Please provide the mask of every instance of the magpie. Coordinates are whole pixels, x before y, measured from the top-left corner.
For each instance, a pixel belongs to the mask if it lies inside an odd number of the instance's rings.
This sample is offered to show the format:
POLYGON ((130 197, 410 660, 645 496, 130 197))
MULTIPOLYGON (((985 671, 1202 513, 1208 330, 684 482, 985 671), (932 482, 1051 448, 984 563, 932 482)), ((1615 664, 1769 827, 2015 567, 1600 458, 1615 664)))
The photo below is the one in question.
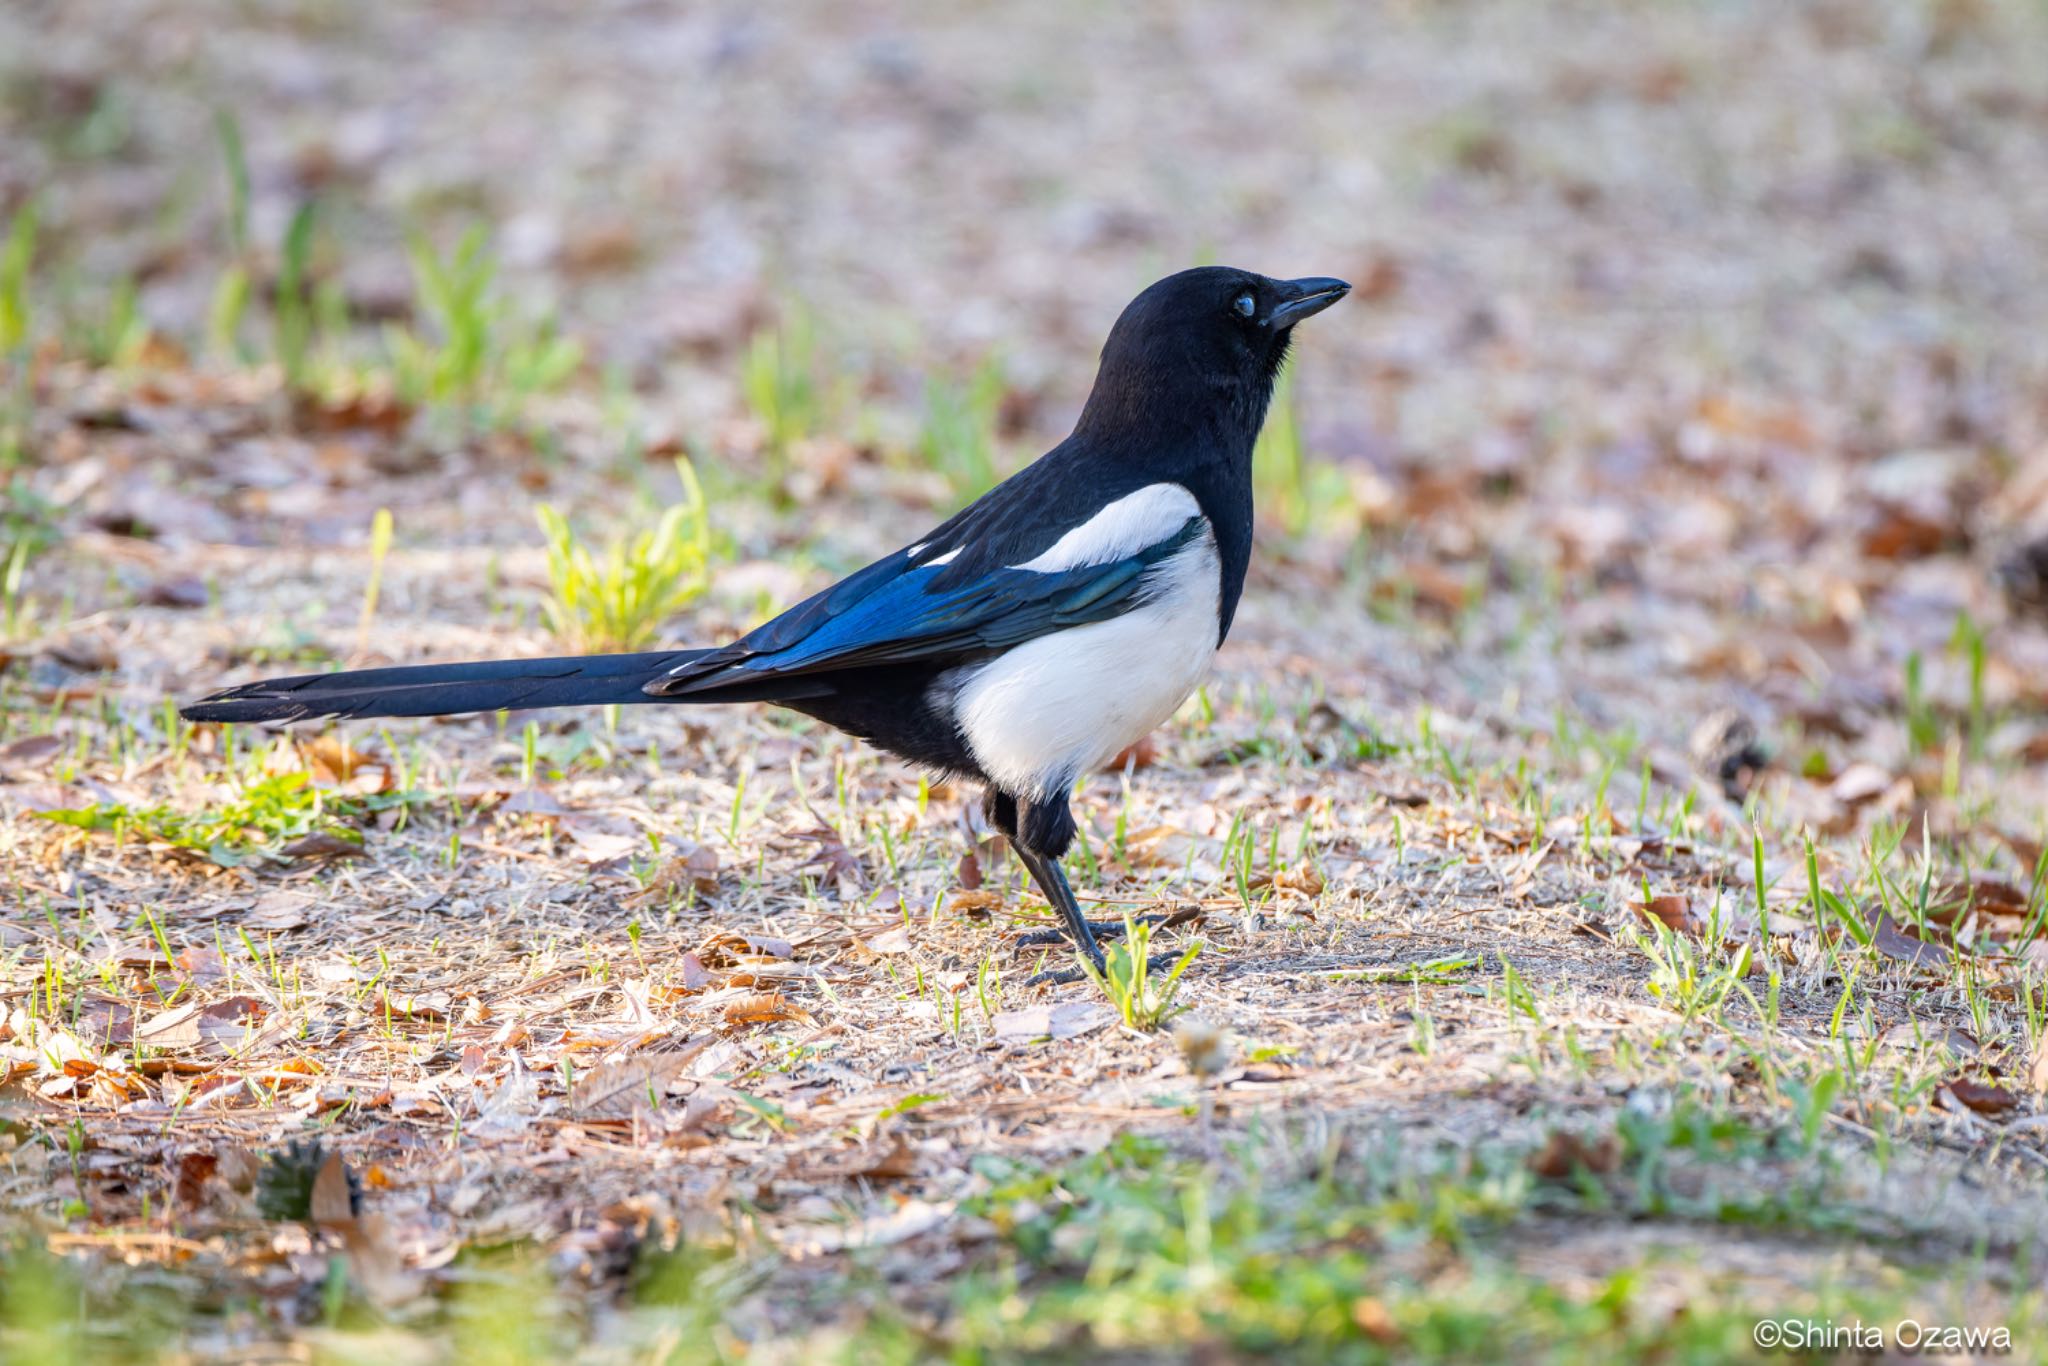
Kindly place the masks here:
POLYGON ((1335 278, 1273 279, 1239 269, 1205 267, 1178 272, 1147 287, 1120 314, 1103 349, 1095 382, 1069 437, 927 534, 722 647, 617 655, 423 665, 282 678, 230 687, 182 709, 193 722, 276 722, 318 717, 419 717, 494 710, 634 703, 772 703, 809 715, 918 765, 980 782, 988 821, 1005 836, 1079 950, 1100 970, 1104 957, 1061 869, 1077 828, 1069 805, 1073 785, 1168 719, 1203 680, 1232 623, 1248 569, 1253 531, 1252 450, 1296 324, 1343 299, 1350 286, 1335 278))

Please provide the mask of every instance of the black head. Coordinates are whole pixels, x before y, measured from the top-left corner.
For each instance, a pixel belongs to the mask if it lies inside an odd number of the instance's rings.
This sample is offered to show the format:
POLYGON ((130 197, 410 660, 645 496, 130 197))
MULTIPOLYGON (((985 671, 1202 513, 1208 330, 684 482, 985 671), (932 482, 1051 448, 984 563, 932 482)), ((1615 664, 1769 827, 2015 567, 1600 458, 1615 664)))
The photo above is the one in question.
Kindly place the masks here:
POLYGON ((1240 431, 1246 441, 1256 434, 1297 323, 1341 300, 1350 288, 1344 281, 1323 277, 1281 280, 1227 267, 1203 267, 1176 273, 1149 286, 1124 309, 1105 344, 1097 379, 1078 428, 1099 430, 1122 424, 1177 428, 1195 425, 1240 431))

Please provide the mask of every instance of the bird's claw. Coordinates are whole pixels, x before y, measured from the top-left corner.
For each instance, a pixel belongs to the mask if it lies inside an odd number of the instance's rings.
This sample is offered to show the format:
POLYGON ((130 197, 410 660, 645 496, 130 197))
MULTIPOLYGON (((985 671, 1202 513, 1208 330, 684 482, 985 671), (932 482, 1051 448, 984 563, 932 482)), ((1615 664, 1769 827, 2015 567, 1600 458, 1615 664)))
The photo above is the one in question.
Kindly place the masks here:
MULTIPOLYGON (((1014 942, 1021 947, 1071 942, 1071 937, 1063 927, 1054 927, 1021 935, 1014 942)), ((1089 920, 1083 922, 1097 939, 1122 937, 1126 927, 1124 921, 1089 920)), ((1170 917, 1163 915, 1148 915, 1132 918, 1132 923, 1153 926, 1164 925, 1170 917)))
MULTIPOLYGON (((1069 968, 1044 970, 1028 977, 1022 985, 1026 988, 1066 984, 1082 981, 1086 975, 1079 966, 1069 968)), ((1170 953, 1150 955, 1147 960, 1148 972, 1169 972, 1182 955, 1170 953)))

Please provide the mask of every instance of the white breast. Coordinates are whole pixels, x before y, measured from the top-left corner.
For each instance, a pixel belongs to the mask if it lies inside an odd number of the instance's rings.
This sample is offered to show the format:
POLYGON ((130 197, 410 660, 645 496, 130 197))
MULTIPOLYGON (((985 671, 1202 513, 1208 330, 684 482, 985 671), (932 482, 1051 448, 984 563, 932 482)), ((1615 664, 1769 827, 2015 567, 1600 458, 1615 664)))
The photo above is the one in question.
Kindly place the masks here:
MULTIPOLYGON (((937 684, 982 771, 1009 794, 1032 799, 1054 796, 1168 719, 1205 678, 1217 647, 1221 576, 1214 534, 1205 526, 1200 536, 1146 573, 1140 606, 1119 617, 1054 633, 1010 650, 992 661, 955 670, 937 684)), ((1198 510, 1192 495, 1177 485, 1157 485, 1121 500, 1023 567, 1047 571, 1122 557, 1171 536, 1198 510)))

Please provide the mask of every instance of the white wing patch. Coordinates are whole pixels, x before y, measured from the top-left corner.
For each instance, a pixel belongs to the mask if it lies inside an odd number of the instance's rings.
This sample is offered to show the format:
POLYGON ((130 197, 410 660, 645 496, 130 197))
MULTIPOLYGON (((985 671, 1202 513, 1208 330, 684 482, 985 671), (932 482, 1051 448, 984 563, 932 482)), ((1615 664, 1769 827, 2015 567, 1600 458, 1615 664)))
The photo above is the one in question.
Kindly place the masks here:
MULTIPOLYGON (((1049 797, 1066 790, 1078 775, 1098 767, 1171 717, 1205 677, 1217 648, 1221 571, 1213 533, 1205 526, 1203 534, 1147 572, 1141 604, 1121 616, 1040 636, 985 663, 951 671, 934 685, 933 700, 949 712, 983 771, 1004 791, 1029 800, 1049 797)), ((1193 514, 1193 498, 1177 485, 1158 485, 1133 496, 1173 510, 1172 534, 1193 514), (1189 499, 1185 515, 1154 490, 1169 490, 1189 499)), ((1154 531, 1131 545, 1134 550, 1163 538, 1156 530, 1163 517, 1150 523, 1154 531)), ((1106 509, 1081 530, 1095 527, 1111 510, 1106 509)))
POLYGON ((1118 560, 1168 539, 1179 532, 1189 518, 1200 515, 1200 507, 1192 493, 1181 484, 1164 482, 1150 485, 1107 504, 1090 519, 1061 536, 1053 545, 1027 562, 1011 567, 1035 572, 1052 572, 1118 560))

